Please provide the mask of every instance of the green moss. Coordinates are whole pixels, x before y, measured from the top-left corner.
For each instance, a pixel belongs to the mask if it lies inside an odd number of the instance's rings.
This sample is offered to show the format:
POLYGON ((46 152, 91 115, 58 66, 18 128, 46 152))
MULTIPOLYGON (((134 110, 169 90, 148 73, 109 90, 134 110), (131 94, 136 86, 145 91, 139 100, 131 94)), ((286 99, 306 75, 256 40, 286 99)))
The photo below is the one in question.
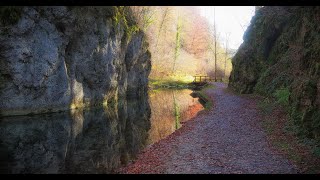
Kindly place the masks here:
POLYGON ((203 100, 204 101, 204 105, 203 103, 205 110, 210 110, 213 106, 213 104, 208 96, 205 92, 206 90, 215 88, 215 86, 214 85, 210 85, 204 88, 200 91, 198 91, 196 92, 197 96, 203 100))
POLYGON ((2 26, 8 26, 13 25, 17 23, 21 17, 21 15, 23 7, 19 6, 1 6, 0 9, 0 22, 2 26))
POLYGON ((266 113, 270 113, 272 104, 284 106, 290 115, 290 130, 295 133, 305 137, 317 139, 320 143, 320 116, 319 103, 317 98, 319 90, 318 87, 320 71, 320 65, 319 61, 320 53, 320 36, 318 32, 320 31, 319 21, 320 7, 265 7, 255 14, 244 37, 244 43, 235 56, 233 64, 233 69, 230 77, 231 87, 240 92, 248 93, 254 83, 254 92, 264 96, 271 100, 274 100, 274 103, 263 102, 261 105, 266 113))
MULTIPOLYGON (((265 131, 269 136, 273 136, 277 135, 280 130, 280 133, 290 134, 298 138, 298 141, 288 141, 285 135, 283 138, 271 138, 271 144, 284 153, 288 158, 296 163, 303 163, 304 165, 305 156, 300 153, 295 149, 297 144, 302 145, 309 148, 313 150, 313 154, 319 157, 319 148, 318 150, 319 145, 315 144, 317 143, 311 139, 301 135, 306 133, 301 130, 301 127, 297 126, 292 123, 292 119, 288 119, 286 126, 282 127, 285 129, 280 129, 278 121, 281 120, 277 118, 272 116, 271 115, 274 109, 281 108, 277 102, 271 99, 267 98, 257 104, 263 113, 262 120, 262 126, 265 131)), ((311 165, 307 171, 310 172, 317 169, 316 173, 319 169, 319 166, 316 164, 309 164, 311 165)), ((302 115, 299 115, 300 120, 302 115)))
POLYGON ((288 88, 287 87, 285 88, 281 88, 277 90, 275 90, 277 91, 273 94, 277 101, 277 103, 278 103, 284 106, 287 106, 289 103, 290 92, 288 88))
POLYGON ((129 40, 130 40, 132 36, 133 35, 139 31, 140 31, 140 29, 138 25, 134 20, 132 17, 132 13, 129 7, 121 6, 116 6, 114 7, 115 11, 113 18, 115 25, 116 26, 121 25, 124 27, 125 35, 128 41, 129 40))
POLYGON ((117 107, 118 103, 118 100, 116 96, 113 96, 113 97, 107 100, 107 104, 106 104, 108 108, 113 108, 117 107))
POLYGON ((115 16, 114 14, 113 19, 115 23, 115 25, 119 25, 122 19, 125 18, 124 11, 123 13, 124 7, 125 6, 121 6, 119 7, 115 7, 115 16))
POLYGON ((176 80, 156 80, 152 79, 150 80, 149 81, 149 86, 153 89, 186 89, 190 88, 191 89, 195 87, 187 82, 176 80))
POLYGON ((266 79, 269 75, 270 77, 270 72, 271 71, 267 70, 263 72, 261 76, 258 80, 256 86, 255 84, 254 90, 255 92, 264 96, 268 96, 269 93, 268 92, 266 88, 267 86, 265 85, 265 81, 261 79, 266 79))
POLYGON ((293 80, 292 77, 290 77, 286 71, 279 72, 275 71, 270 68, 269 68, 261 74, 260 78, 258 79, 256 84, 254 87, 254 92, 267 97, 274 97, 274 94, 275 92, 283 87, 289 87, 293 80))

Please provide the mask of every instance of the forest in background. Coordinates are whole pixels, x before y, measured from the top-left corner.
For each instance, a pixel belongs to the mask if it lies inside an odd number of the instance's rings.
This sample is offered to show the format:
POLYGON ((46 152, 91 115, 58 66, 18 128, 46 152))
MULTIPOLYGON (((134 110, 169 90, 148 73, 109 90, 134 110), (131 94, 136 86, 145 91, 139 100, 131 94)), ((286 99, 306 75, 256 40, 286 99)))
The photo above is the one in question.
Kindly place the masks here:
MULTIPOLYGON (((193 79, 192 75, 208 75, 214 78, 215 64, 215 30, 214 26, 210 25, 208 21, 205 17, 201 16, 199 7, 190 7, 186 6, 182 7, 172 6, 131 6, 130 8, 139 24, 139 28, 143 30, 146 34, 149 45, 149 49, 151 53, 152 69, 149 77, 151 81, 163 80, 168 81, 176 81, 191 82, 193 79)), ((228 79, 232 68, 231 61, 231 56, 228 52, 227 41, 223 42, 219 41, 219 37, 228 35, 217 34, 216 50, 217 62, 217 77, 222 77, 226 80, 228 79)))

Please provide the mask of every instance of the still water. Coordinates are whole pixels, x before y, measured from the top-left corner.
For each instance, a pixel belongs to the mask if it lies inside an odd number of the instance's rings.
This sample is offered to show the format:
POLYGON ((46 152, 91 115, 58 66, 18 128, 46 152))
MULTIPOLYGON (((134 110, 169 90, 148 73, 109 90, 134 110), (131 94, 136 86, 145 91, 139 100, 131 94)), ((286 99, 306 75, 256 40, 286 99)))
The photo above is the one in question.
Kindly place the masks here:
POLYGON ((112 173, 116 169, 127 164, 129 161, 134 160, 138 153, 147 146, 157 142, 166 137, 182 126, 182 124, 195 116, 200 111, 204 109, 197 98, 190 97, 191 90, 183 89, 185 90, 164 90, 150 91, 148 96, 137 99, 120 100, 118 104, 107 108, 103 107, 86 110, 81 109, 73 110, 66 112, 45 114, 29 116, 24 116, 2 117, 0 120, 0 173, 112 173))

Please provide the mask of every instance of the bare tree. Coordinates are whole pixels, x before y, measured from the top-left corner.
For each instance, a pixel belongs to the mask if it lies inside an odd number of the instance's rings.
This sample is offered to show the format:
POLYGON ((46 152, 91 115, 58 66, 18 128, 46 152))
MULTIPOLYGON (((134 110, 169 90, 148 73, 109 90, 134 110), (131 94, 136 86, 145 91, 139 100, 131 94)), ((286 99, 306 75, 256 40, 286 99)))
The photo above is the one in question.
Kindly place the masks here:
POLYGON ((158 32, 157 37, 156 44, 156 48, 157 48, 159 40, 159 37, 164 24, 167 19, 167 17, 169 13, 169 7, 167 7, 164 9, 164 13, 163 13, 160 21, 161 21, 158 32))
MULTIPOLYGON (((218 47, 219 43, 218 41, 219 33, 217 31, 215 20, 215 11, 214 13, 214 21, 213 25, 209 27, 209 29, 210 35, 208 39, 209 41, 209 45, 208 47, 212 54, 212 57, 214 57, 214 69, 213 67, 214 72, 213 73, 215 77, 214 78, 215 81, 217 81, 218 63, 218 55, 220 54, 219 51, 218 47)), ((224 54, 224 51, 223 52, 224 54)))
POLYGON ((148 6, 130 6, 131 9, 141 29, 143 29, 145 32, 149 26, 154 22, 154 10, 150 9, 152 8, 148 6))
POLYGON ((226 66, 228 54, 228 43, 230 34, 228 31, 226 34, 226 38, 225 41, 226 39, 225 53, 224 69, 224 76, 225 78, 226 70, 226 66))
POLYGON ((214 36, 215 40, 214 45, 215 51, 214 49, 215 57, 215 83, 217 80, 216 76, 217 70, 217 54, 216 47, 217 43, 216 28, 215 13, 215 6, 214 9, 214 34, 215 32, 214 36))
POLYGON ((178 17, 177 25, 176 34, 176 41, 175 45, 176 44, 175 48, 174 59, 172 73, 174 73, 176 64, 176 62, 180 54, 181 38, 181 20, 179 15, 178 17))

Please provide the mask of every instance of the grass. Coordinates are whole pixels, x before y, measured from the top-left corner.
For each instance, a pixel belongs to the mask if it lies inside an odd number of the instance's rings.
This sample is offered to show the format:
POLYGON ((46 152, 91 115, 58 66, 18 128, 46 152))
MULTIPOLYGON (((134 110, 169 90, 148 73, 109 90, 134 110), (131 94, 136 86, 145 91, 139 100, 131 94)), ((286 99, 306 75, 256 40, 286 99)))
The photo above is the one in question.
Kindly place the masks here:
POLYGON ((150 79, 149 82, 149 86, 153 89, 184 89, 193 88, 193 85, 189 84, 193 81, 193 78, 188 76, 171 76, 166 78, 160 79, 150 79))
POLYGON ((176 81, 172 80, 174 81, 166 80, 151 80, 149 81, 149 85, 150 85, 152 89, 160 89, 164 88, 169 89, 184 89, 193 87, 189 84, 189 83, 181 81, 176 81))
MULTIPOLYGON (((166 89, 193 89, 195 88, 194 85, 190 84, 193 80, 193 77, 191 76, 172 76, 162 79, 150 79, 149 82, 149 88, 150 86, 153 91, 153 92, 157 92, 157 90, 166 89)), ((205 109, 206 110, 207 110, 211 109, 213 105, 211 101, 208 99, 210 99, 205 93, 206 90, 212 88, 214 88, 214 85, 208 85, 198 91, 195 91, 196 96, 200 98, 205 109)))
MULTIPOLYGON (((162 79, 149 79, 149 88, 150 86, 152 90, 155 94, 158 90, 167 89, 193 89, 196 87, 195 86, 189 83, 193 82, 193 76, 181 76, 175 75, 177 76, 172 76, 162 79)), ((208 89, 214 88, 216 86, 212 85, 206 85, 205 87, 198 91, 194 91, 195 95, 200 98, 199 99, 202 105, 204 106, 205 110, 209 110, 211 109, 213 105, 210 99, 206 94, 205 91, 208 89)))
POLYGON ((288 88, 281 88, 275 91, 277 92, 274 93, 274 97, 277 99, 277 103, 281 104, 282 105, 287 106, 289 104, 289 100, 290 92, 288 88))

